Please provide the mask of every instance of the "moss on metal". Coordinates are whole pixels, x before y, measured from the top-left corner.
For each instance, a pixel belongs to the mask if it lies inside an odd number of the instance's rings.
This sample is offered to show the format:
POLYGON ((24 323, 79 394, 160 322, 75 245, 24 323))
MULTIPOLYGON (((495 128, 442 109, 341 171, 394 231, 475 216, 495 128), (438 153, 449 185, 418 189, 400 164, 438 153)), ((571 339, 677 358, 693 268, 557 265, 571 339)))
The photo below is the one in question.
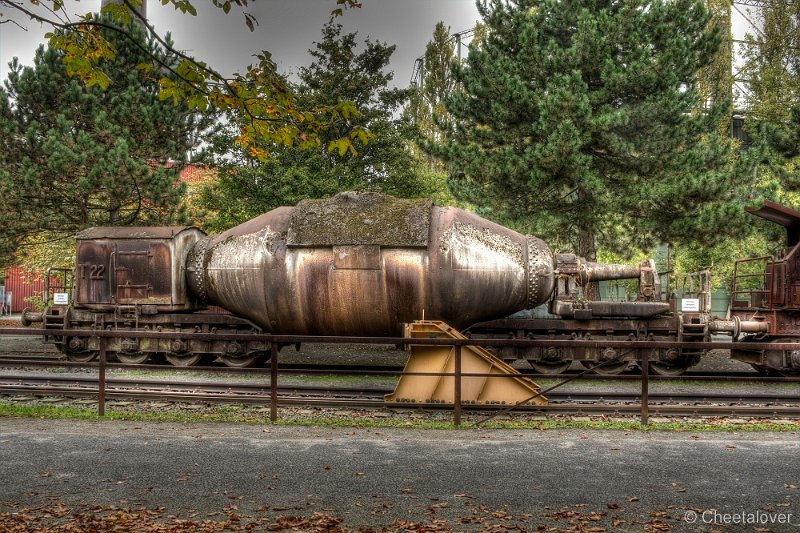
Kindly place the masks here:
POLYGON ((427 247, 428 243, 431 210, 434 203, 424 199, 401 199, 376 193, 344 192, 325 200, 305 200, 299 203, 293 211, 287 237, 287 245, 294 246, 378 245, 386 247, 427 247))

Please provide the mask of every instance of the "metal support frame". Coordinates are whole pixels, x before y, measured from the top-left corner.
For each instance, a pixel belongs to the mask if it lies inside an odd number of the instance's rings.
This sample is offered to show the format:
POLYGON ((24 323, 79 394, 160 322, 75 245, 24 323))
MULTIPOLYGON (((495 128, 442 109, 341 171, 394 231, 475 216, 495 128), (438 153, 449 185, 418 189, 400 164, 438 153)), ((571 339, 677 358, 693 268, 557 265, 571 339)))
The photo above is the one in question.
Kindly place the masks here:
POLYGON ((459 344, 454 347, 454 424, 457 428, 461 425, 462 409, 462 348, 459 344))
POLYGON ((642 369, 641 390, 641 396, 640 400, 641 404, 641 424, 645 425, 649 424, 649 352, 644 349, 642 356, 641 365, 642 369))
POLYGON ((270 345, 271 346, 270 363, 270 386, 271 390, 270 413, 270 419, 273 423, 277 421, 278 388, 278 357, 279 347, 277 342, 272 341, 270 345))
POLYGON ((108 340, 105 338, 99 338, 99 374, 98 378, 99 382, 98 387, 98 414, 101 418, 105 416, 106 381, 107 349, 107 344, 108 340))

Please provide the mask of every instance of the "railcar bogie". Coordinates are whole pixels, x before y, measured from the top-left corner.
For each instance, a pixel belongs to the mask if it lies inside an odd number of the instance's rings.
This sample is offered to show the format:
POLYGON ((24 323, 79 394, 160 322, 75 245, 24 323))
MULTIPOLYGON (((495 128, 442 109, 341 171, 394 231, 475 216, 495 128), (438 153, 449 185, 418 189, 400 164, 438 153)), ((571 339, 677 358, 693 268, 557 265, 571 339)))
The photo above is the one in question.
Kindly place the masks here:
MULTIPOLYGON (((186 314, 169 313, 143 316, 105 313, 72 308, 62 314, 63 320, 59 329, 76 330, 103 330, 119 332, 119 335, 105 339, 107 352, 121 363, 130 364, 143 364, 164 359, 175 366, 192 366, 204 360, 220 359, 229 366, 242 367, 250 366, 266 358, 269 348, 260 342, 248 341, 246 336, 262 331, 250 322, 227 314, 201 312, 186 314), (176 333, 187 334, 185 339, 161 339, 125 337, 125 331, 176 333), (193 340, 188 334, 204 333, 227 335, 242 335, 243 340, 193 340)), ((51 319, 50 324, 54 332, 50 340, 72 361, 88 362, 96 359, 100 349, 100 338, 90 337, 64 337, 57 335, 51 319)))

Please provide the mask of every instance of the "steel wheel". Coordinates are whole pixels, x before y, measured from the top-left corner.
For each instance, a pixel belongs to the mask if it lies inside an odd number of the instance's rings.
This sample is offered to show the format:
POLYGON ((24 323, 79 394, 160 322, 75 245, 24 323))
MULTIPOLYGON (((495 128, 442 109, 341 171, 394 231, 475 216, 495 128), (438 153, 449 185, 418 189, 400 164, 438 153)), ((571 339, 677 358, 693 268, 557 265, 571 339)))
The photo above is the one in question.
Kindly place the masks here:
POLYGON ((167 353, 165 356, 168 362, 174 366, 179 367, 188 367, 197 365, 203 358, 203 354, 192 353, 190 354, 181 354, 167 353))
POLYGON ((116 358, 120 363, 133 365, 146 363, 150 358, 150 353, 136 352, 138 353, 117 353, 116 358))
POLYGON ((533 369, 540 374, 561 374, 567 371, 571 367, 572 361, 547 362, 533 359, 527 359, 528 362, 533 369))
POLYGON ((70 353, 66 354, 68 359, 73 362, 86 363, 90 362, 96 359, 99 355, 99 353, 95 351, 88 351, 86 352, 70 353))
POLYGON ((268 360, 263 353, 256 353, 256 354, 237 357, 231 356, 221 356, 220 358, 226 366, 234 368, 247 368, 259 365, 263 361, 268 360))
POLYGON ((691 365, 687 362, 680 361, 673 363, 669 363, 661 361, 650 361, 649 366, 650 374, 668 376, 679 376, 684 374, 691 365))
POLYGON ((582 360, 581 363, 587 368, 593 368, 593 372, 599 375, 617 375, 622 373, 628 369, 630 365, 630 361, 610 362, 600 366, 596 366, 600 363, 593 361, 588 361, 582 360))
MULTIPOLYGON (((767 366, 767 370, 770 374, 775 375, 781 377, 796 377, 800 375, 800 371, 799 371, 794 368, 790 368, 778 369, 767 366)), ((771 341, 773 343, 796 343, 800 344, 800 339, 796 338, 778 338, 771 341)))

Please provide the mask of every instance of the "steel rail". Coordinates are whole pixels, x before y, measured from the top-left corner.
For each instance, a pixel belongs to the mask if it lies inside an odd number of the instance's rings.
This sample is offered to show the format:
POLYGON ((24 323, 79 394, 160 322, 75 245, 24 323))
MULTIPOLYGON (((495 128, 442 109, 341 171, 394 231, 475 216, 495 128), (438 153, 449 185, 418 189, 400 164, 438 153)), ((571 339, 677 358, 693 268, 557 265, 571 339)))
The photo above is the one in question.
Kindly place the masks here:
MULTIPOLYGON (((233 402, 262 404, 268 401, 269 388, 263 385, 238 383, 226 384, 187 382, 120 380, 108 380, 106 393, 109 397, 177 401, 233 402)), ((711 404, 725 403, 727 408, 738 407, 773 409, 777 407, 784 409, 794 406, 800 407, 800 398, 796 395, 721 393, 700 395, 682 392, 650 393, 650 405, 656 409, 672 408, 671 403, 686 409, 706 408, 711 404)), ((20 376, 16 378, 6 377, 0 385, 0 394, 37 394, 93 397, 97 395, 96 380, 86 377, 59 377, 45 376, 39 377, 20 376)), ((281 386, 279 390, 279 402, 296 404, 306 401, 312 403, 318 400, 340 402, 365 400, 382 403, 382 397, 392 389, 347 388, 333 387, 281 386)), ((638 392, 561 391, 549 393, 550 406, 557 410, 561 405, 580 406, 599 404, 616 408, 625 403, 640 407, 638 392)), ((399 404, 404 407, 424 404, 399 404)))
POLYGON ((475 339, 384 337, 326 336, 300 335, 242 334, 163 332, 118 329, 114 330, 53 330, 26 328, 0 328, 0 335, 42 335, 64 337, 130 338, 209 341, 222 340, 242 340, 290 345, 299 343, 332 344, 370 344, 393 345, 455 346, 545 347, 584 348, 600 349, 609 347, 633 350, 648 350, 666 348, 691 348, 701 350, 732 349, 763 350, 790 350, 798 348, 796 343, 782 342, 691 342, 644 340, 578 340, 556 339, 475 339))
MULTIPOLYGON (((186 381, 158 379, 146 379, 110 378, 106 381, 109 388, 138 390, 150 387, 154 389, 172 391, 201 391, 209 394, 232 393, 259 395, 267 395, 270 391, 270 386, 266 384, 244 383, 240 382, 218 383, 203 381, 186 381)), ((687 401, 706 402, 729 401, 767 403, 800 403, 800 395, 787 395, 759 392, 751 393, 717 393, 700 395, 689 392, 650 392, 651 401, 687 401)), ((351 395, 376 396, 391 393, 393 389, 388 388, 340 387, 326 387, 299 385, 281 385, 277 389, 284 394, 288 391, 294 391, 298 394, 339 395, 347 394, 351 395)), ((74 376, 66 377, 49 375, 43 376, 24 374, 0 375, 0 387, 28 382, 32 385, 38 383, 57 384, 94 385, 98 382, 95 377, 85 376, 74 376)), ((639 396, 639 391, 555 391, 547 395, 550 400, 562 401, 572 399, 587 401, 626 401, 639 396)))
MULTIPOLYGON (((279 372, 286 374, 337 374, 371 376, 399 376, 404 368, 400 366, 329 364, 318 364, 314 363, 304 364, 279 364, 279 372)), ((724 372, 704 373, 690 371, 684 374, 675 376, 650 374, 649 379, 653 381, 713 381, 736 382, 786 383, 800 383, 800 377, 767 376, 754 372, 724 372)), ((109 363, 107 369, 163 370, 175 370, 179 372, 236 373, 269 373, 269 367, 236 368, 228 367, 221 363, 213 366, 176 367, 166 364, 153 364, 133 365, 109 363)), ((98 362, 84 363, 61 360, 54 357, 48 358, 11 358, 0 355, 0 368, 20 367, 65 368, 97 368, 98 362)), ((619 374, 587 374, 579 379, 597 381, 641 381, 641 374, 636 372, 619 374)), ((557 379, 570 377, 577 373, 572 371, 559 374, 539 374, 530 369, 523 368, 518 371, 527 377, 535 379, 557 379)))
MULTIPOLYGON (((171 391, 197 391, 210 394, 228 393, 233 394, 262 395, 266 398, 270 391, 270 384, 244 383, 240 382, 228 383, 201 381, 182 381, 167 379, 140 379, 116 378, 112 377, 106 380, 107 387, 122 390, 143 390, 147 389, 171 391)), ((90 376, 57 376, 51 375, 41 376, 24 374, 0 375, 0 387, 16 385, 45 386, 58 386, 71 385, 77 387, 93 387, 96 392, 97 378, 90 376)), ((279 392, 287 393, 291 391, 297 394, 309 394, 324 395, 334 393, 338 394, 363 395, 381 395, 390 393, 392 389, 381 388, 329 387, 299 385, 279 385, 279 392)))

